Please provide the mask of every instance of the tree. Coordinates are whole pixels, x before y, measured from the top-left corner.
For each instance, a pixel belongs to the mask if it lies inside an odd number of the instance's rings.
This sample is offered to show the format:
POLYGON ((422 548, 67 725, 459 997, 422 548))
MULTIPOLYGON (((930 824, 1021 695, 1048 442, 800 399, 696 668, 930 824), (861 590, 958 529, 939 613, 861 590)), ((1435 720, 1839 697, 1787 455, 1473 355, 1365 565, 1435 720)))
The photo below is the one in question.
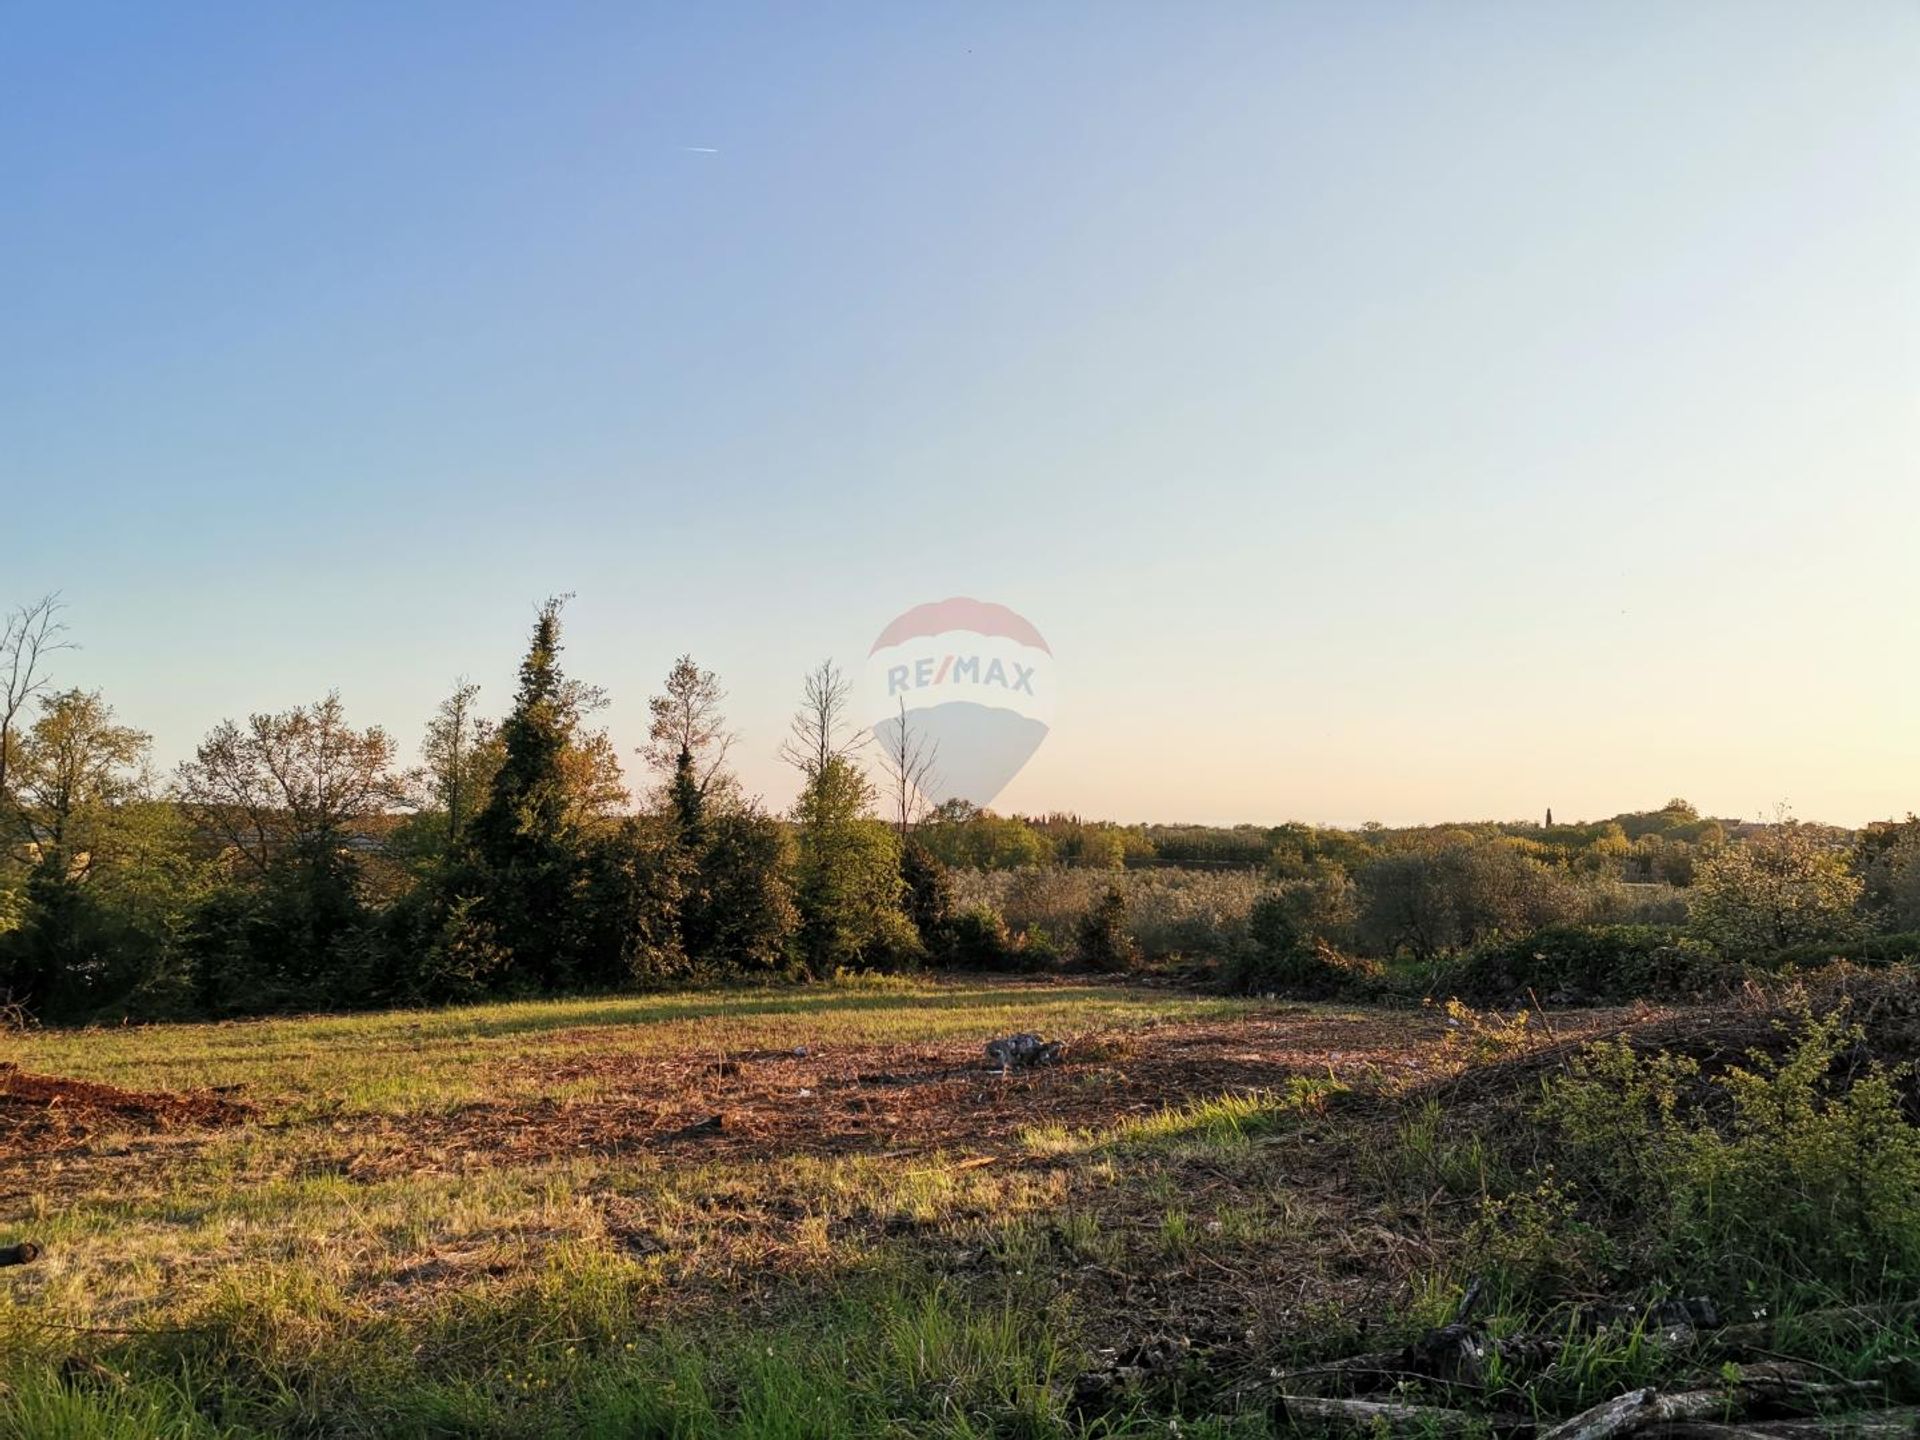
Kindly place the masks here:
POLYGON ((943 959, 949 958, 954 950, 956 902, 953 884, 945 866, 916 838, 910 836, 904 843, 901 859, 904 909, 930 954, 943 959))
POLYGON ((404 786, 392 769, 396 749, 390 735, 378 726, 356 731, 348 722, 337 691, 317 703, 276 714, 253 714, 244 727, 228 719, 215 728, 177 772, 181 798, 203 828, 225 840, 238 858, 262 875, 283 863, 328 864, 354 844, 358 824, 404 799, 404 786))
POLYGON ((151 741, 146 733, 114 723, 112 708, 99 693, 73 690, 41 697, 42 714, 19 745, 12 777, 19 820, 38 869, 79 882, 110 843, 117 810, 140 794, 151 741))
POLYGON ((1049 837, 1017 817, 999 817, 960 798, 945 802, 927 814, 916 833, 917 837, 938 860, 955 869, 1010 870, 1046 866, 1054 860, 1054 846, 1049 837))
POLYGON ((1092 969, 1105 972, 1120 972, 1129 969, 1138 957, 1138 949, 1129 928, 1129 909, 1125 893, 1116 885, 1110 885, 1102 896, 1081 919, 1076 927, 1075 957, 1078 962, 1092 969))
POLYGON ((383 854, 417 883, 438 876, 458 853, 474 815, 484 802, 502 757, 497 724, 477 714, 478 686, 461 677, 428 721, 421 748, 422 765, 406 776, 412 813, 387 835, 383 854))
POLYGON ((627 816, 608 830, 587 840, 577 901, 569 910, 565 945, 573 957, 571 977, 576 983, 596 988, 614 988, 635 983, 658 984, 682 976, 687 964, 676 925, 688 857, 669 823, 656 816, 627 816))
POLYGON ((848 758, 835 756, 810 778, 795 805, 797 938, 801 961, 815 975, 829 974, 837 967, 865 965, 886 959, 908 944, 910 927, 900 907, 902 889, 897 838, 890 828, 867 815, 874 797, 871 783, 848 758))
POLYGON ((927 811, 931 804, 930 794, 937 783, 938 745, 912 728, 905 702, 902 697, 897 718, 883 727, 882 769, 887 779, 887 791, 893 818, 904 850, 911 828, 927 811))
POLYGON ((1690 922, 1697 935, 1734 959, 1760 958, 1797 945, 1844 941, 1854 937, 1860 928, 1855 906, 1862 896, 1863 880, 1849 868, 1847 855, 1811 825, 1785 819, 1745 841, 1726 845, 1697 862, 1692 890, 1690 922))
POLYGON ((1863 880, 1862 907, 1880 929, 1892 932, 1920 931, 1920 817, 1910 814, 1904 821, 1872 821, 1854 837, 1849 865, 1863 880))
POLYGON ((477 714, 476 703, 481 687, 461 677, 429 722, 422 748, 426 780, 426 799, 445 816, 448 843, 456 845, 488 790, 502 757, 497 725, 477 714))
POLYGON ((89 1014, 141 985, 158 983, 187 892, 188 865, 177 819, 168 808, 144 802, 148 735, 114 723, 112 710, 99 694, 73 690, 40 697, 42 715, 20 741, 13 771, 20 817, 33 859, 20 927, 0 945, 0 980, 13 998, 50 1017, 89 1014))
POLYGON ((1360 895, 1357 934, 1373 953, 1390 955, 1404 949, 1424 962, 1450 950, 1578 919, 1586 904, 1586 895, 1566 871, 1530 853, 1526 842, 1509 837, 1483 839, 1466 830, 1448 829, 1405 849, 1368 860, 1356 873, 1360 895))
POLYGON ((802 772, 803 786, 793 810, 796 843, 795 898, 798 915, 796 942, 802 964, 816 974, 829 973, 838 966, 870 963, 913 944, 912 928, 900 908, 902 886, 897 836, 868 816, 875 798, 873 786, 851 757, 870 739, 869 732, 852 732, 848 720, 851 686, 829 659, 805 677, 802 700, 780 755, 802 772))
POLYGON ((550 598, 538 611, 512 711, 500 728, 501 760, 486 802, 472 820, 468 844, 470 870, 461 887, 475 898, 472 919, 486 930, 487 942, 539 987, 555 988, 571 968, 559 945, 581 862, 580 813, 566 759, 578 716, 578 692, 570 692, 559 667, 562 597, 550 598))
POLYGON ((562 683, 559 700, 566 738, 559 757, 568 823, 583 831, 606 828, 630 802, 617 749, 605 728, 589 729, 585 724, 586 717, 605 708, 609 702, 605 690, 570 679, 562 683))
POLYGON ((791 944, 799 922, 792 880, 795 844, 786 827, 750 806, 736 806, 708 818, 681 910, 681 939, 690 961, 709 973, 773 973, 789 966, 791 944))
POLYGON ((1363 940, 1373 952, 1390 956, 1405 948, 1421 961, 1430 961, 1457 942, 1458 920, 1455 900, 1436 855, 1425 849, 1410 849, 1382 855, 1364 864, 1356 878, 1362 895, 1358 929, 1363 940))
POLYGON ((1073 868, 1115 870, 1124 868, 1129 850, 1129 836, 1120 827, 1109 823, 1087 821, 1076 815, 1057 814, 1048 816, 1041 822, 1044 835, 1051 844, 1053 857, 1058 862, 1073 868))
POLYGON ((58 594, 50 594, 13 610, 0 623, 0 825, 11 823, 13 798, 12 770, 21 718, 28 705, 45 693, 52 681, 47 669, 48 658, 57 651, 73 648, 63 637, 67 627, 58 619, 63 606, 58 594))
POLYGON ((852 683, 829 658, 807 674, 803 682, 803 701, 792 719, 789 736, 780 747, 780 757, 810 779, 824 772, 832 761, 851 758, 864 748, 871 738, 871 731, 853 728, 850 720, 852 683))
POLYGON ((250 883, 214 892, 202 906, 189 939, 202 1005, 218 1010, 270 1008, 277 1005, 350 1004, 365 1000, 379 976, 374 957, 363 942, 369 917, 361 892, 361 857, 372 841, 369 822, 404 799, 404 785, 393 769, 395 746, 385 730, 350 726, 337 692, 314 704, 275 714, 254 714, 244 726, 224 720, 176 774, 180 799, 200 829, 227 842, 227 858, 250 883))
POLYGON ((689 840, 697 840, 705 817, 717 801, 730 796, 734 784, 723 763, 736 738, 727 728, 720 707, 726 695, 713 671, 701 669, 690 655, 682 655, 668 674, 665 693, 651 697, 649 740, 640 752, 659 779, 664 800, 689 840))
POLYGON ((1881 913, 1884 926, 1889 931, 1907 932, 1920 931, 1920 841, 1909 840, 1893 852, 1888 881, 1886 903, 1881 913))
POLYGON ((654 797, 672 825, 678 878, 677 943, 688 964, 702 973, 772 972, 784 968, 797 919, 789 875, 793 848, 783 827, 742 800, 725 760, 735 740, 720 708, 726 696, 717 675, 683 654, 668 674, 664 693, 651 697, 649 740, 641 753, 658 778, 654 797))

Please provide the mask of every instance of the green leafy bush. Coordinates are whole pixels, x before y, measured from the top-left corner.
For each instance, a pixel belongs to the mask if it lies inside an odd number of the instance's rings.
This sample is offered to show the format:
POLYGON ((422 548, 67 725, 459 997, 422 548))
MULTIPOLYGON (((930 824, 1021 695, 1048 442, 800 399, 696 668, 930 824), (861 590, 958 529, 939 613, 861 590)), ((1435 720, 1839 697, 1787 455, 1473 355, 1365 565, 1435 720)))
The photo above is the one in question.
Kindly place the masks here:
POLYGON ((1642 1277, 1710 1286, 1731 1297, 1751 1285, 1787 1284, 1854 1301, 1905 1292, 1920 1282, 1920 1132, 1904 1118, 1899 1087, 1906 1069, 1856 1061, 1865 1033, 1842 1010, 1802 1018, 1783 1057, 1753 1051, 1749 1064, 1706 1078, 1691 1058, 1664 1053, 1641 1057, 1625 1041, 1595 1043, 1549 1084, 1539 1114, 1557 1143, 1556 1161, 1583 1218, 1618 1240, 1626 1265, 1642 1277))
POLYGON ((1128 908, 1125 894, 1116 886, 1109 888, 1096 904, 1083 916, 1076 928, 1074 956, 1077 962, 1091 969, 1106 972, 1121 972, 1131 968, 1138 957, 1138 951, 1128 927, 1128 908))
POLYGON ((1067 868, 1025 869, 1016 871, 952 870, 956 903, 986 905, 1000 914, 1016 937, 1043 930, 1057 936, 1071 936, 1081 917, 1094 907, 1109 888, 1119 888, 1127 900, 1129 931, 1144 960, 1226 956, 1245 942, 1248 911, 1266 886, 1258 875, 1244 872, 1219 873, 1169 868, 1118 872, 1067 868))
POLYGON ((964 968, 998 970, 1011 968, 1015 950, 1005 924, 997 912, 984 905, 969 905, 958 910, 950 919, 948 953, 951 962, 964 968))
POLYGON ((1305 999, 1369 993, 1379 987, 1382 971, 1378 964, 1348 956, 1315 934, 1301 912, 1295 895, 1273 892, 1256 901, 1248 917, 1248 942, 1228 960, 1223 976, 1230 987, 1244 992, 1284 994, 1305 999))
POLYGON ((1841 959, 1855 965, 1872 967, 1920 963, 1920 933, 1896 933, 1870 936, 1838 943, 1804 944, 1777 951, 1765 961, 1764 968, 1775 971, 1788 968, 1813 969, 1841 959))
POLYGON ((965 905, 951 916, 939 956, 944 962, 964 969, 1000 972, 1023 973, 1059 968, 1062 958, 1060 950, 1046 931, 1036 929, 1020 935, 1011 934, 1003 918, 988 905, 965 905))
POLYGON ((1733 958, 1756 960, 1793 946, 1850 943, 1863 930, 1858 905, 1864 893, 1863 880, 1850 868, 1849 857, 1820 827, 1790 821, 1774 825, 1744 842, 1727 845, 1705 857, 1696 868, 1690 904, 1690 927, 1701 938, 1733 958))
POLYGON ((1489 943, 1468 952, 1436 973, 1436 989, 1478 1000, 1524 1000, 1530 992, 1544 1000, 1587 1001, 1701 994, 1740 978, 1739 968, 1722 958, 1712 947, 1667 928, 1651 926, 1554 926, 1516 940, 1489 943))

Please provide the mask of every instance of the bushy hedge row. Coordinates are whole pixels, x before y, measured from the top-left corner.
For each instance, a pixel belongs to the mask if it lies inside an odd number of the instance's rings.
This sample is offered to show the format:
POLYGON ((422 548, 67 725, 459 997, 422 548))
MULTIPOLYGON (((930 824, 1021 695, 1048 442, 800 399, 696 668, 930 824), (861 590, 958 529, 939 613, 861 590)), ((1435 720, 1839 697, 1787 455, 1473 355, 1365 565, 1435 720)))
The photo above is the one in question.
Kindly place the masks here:
POLYGON ((1765 963, 1764 968, 1771 971, 1819 968, 1840 959, 1859 966, 1884 966, 1905 963, 1920 963, 1920 931, 1868 936, 1842 942, 1800 945, 1777 951, 1765 963))
POLYGON ((1437 968, 1433 989, 1479 1001, 1504 1001, 1534 996, 1544 1003, 1572 1003, 1690 995, 1710 992, 1737 978, 1738 971, 1710 947, 1669 927, 1614 925, 1606 926, 1553 926, 1518 939, 1482 945, 1437 968))

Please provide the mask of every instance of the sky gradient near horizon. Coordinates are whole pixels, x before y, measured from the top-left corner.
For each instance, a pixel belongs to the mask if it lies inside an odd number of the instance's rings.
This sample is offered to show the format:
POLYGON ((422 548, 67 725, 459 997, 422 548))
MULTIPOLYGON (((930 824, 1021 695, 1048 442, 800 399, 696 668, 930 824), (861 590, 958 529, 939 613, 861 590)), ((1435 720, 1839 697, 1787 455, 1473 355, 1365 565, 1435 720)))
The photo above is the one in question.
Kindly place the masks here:
POLYGON ((914 603, 965 594, 1013 606, 1048 638, 1062 686, 1052 732, 1000 808, 1221 822, 1605 815, 1683 795, 1714 814, 1796 813, 1850 824, 1920 805, 1920 5, 1690 4, 241 5, 17 4, 0 8, 0 607, 58 588, 78 642, 59 678, 103 690, 169 766, 219 719, 341 692, 354 718, 391 727, 406 747, 457 674, 503 709, 536 600, 569 590, 569 665, 614 696, 607 718, 624 751, 643 739, 647 696, 682 650, 724 675, 747 786, 782 804, 793 788, 774 756, 803 669, 828 653, 855 669, 884 622, 914 603))

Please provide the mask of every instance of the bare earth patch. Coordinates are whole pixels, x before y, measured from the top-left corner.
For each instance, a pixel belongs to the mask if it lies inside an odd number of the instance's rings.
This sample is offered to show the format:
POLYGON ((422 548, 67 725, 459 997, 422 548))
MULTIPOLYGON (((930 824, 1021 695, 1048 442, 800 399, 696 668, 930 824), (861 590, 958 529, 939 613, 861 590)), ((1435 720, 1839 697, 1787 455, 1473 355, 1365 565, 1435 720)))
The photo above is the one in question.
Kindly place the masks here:
POLYGON ((371 1179, 405 1171, 536 1162, 563 1156, 652 1151, 690 1158, 775 1159, 788 1155, 911 1154, 940 1149, 998 1152, 1017 1146, 1026 1130, 1042 1126, 1099 1127, 1203 1099, 1272 1089, 1299 1075, 1383 1081, 1421 1076, 1444 1032, 1443 1023, 1421 1012, 1338 1015, 1305 1011, 1236 1021, 1169 1024, 1093 1034, 1070 1041, 1063 1065, 1004 1074, 988 1065, 980 1044, 858 1045, 662 1056, 600 1051, 553 1063, 501 1066, 492 1088, 502 1099, 379 1122, 359 1134, 365 1146, 347 1173, 371 1179))
POLYGON ((0 1162, 26 1158, 84 1141, 98 1131, 161 1131, 234 1125, 253 1116, 254 1106, 219 1092, 146 1092, 70 1078, 30 1073, 0 1062, 0 1162))

